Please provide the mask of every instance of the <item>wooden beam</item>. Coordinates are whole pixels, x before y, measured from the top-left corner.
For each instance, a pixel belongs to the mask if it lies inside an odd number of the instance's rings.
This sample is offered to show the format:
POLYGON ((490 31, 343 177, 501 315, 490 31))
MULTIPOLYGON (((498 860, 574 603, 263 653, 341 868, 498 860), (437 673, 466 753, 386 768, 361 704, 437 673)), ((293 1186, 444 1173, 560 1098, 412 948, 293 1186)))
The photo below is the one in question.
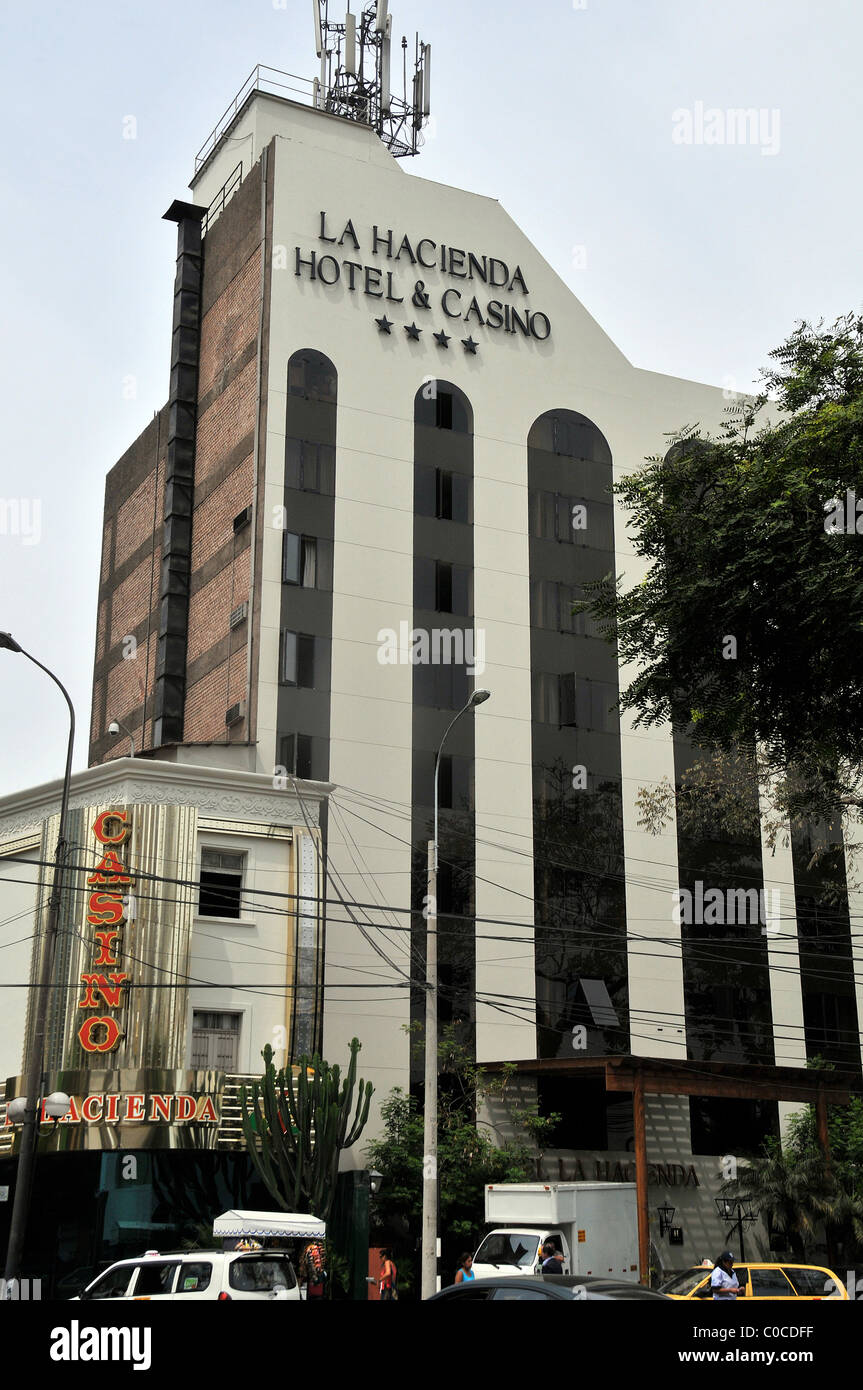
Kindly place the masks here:
MULTIPOLYGON (((645 1094, 677 1095, 769 1100, 816 1104, 823 1090, 806 1083, 789 1083, 762 1081, 746 1081, 703 1075, 689 1076, 680 1073, 662 1072, 656 1074, 646 1071, 640 1077, 645 1094)), ((634 1091, 636 1072, 608 1067, 606 1071, 606 1090, 611 1091, 634 1091)), ((849 1091, 837 1088, 828 1094, 832 1104, 848 1104, 850 1097, 849 1091)))
POLYGON ((643 1081, 640 1074, 636 1077, 633 1090, 634 1135, 636 1168, 639 1281, 646 1286, 649 1282, 649 1224, 648 1201, 648 1173, 646 1144, 644 1090, 643 1081))

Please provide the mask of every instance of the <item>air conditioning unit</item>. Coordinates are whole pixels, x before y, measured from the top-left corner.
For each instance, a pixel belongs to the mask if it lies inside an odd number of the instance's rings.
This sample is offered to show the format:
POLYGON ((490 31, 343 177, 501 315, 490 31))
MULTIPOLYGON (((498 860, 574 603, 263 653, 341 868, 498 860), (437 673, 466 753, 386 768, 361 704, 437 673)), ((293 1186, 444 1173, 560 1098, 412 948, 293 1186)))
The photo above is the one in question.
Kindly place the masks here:
POLYGON ((225 720, 225 724, 229 727, 240 723, 245 717, 245 701, 240 701, 233 705, 226 711, 225 720))
POLYGON ((233 523, 233 529, 235 534, 251 523, 252 515, 252 507, 248 506, 235 517, 233 523))
POLYGON ((233 629, 239 626, 246 620, 248 613, 248 602, 245 601, 233 610, 230 616, 230 628, 233 629))

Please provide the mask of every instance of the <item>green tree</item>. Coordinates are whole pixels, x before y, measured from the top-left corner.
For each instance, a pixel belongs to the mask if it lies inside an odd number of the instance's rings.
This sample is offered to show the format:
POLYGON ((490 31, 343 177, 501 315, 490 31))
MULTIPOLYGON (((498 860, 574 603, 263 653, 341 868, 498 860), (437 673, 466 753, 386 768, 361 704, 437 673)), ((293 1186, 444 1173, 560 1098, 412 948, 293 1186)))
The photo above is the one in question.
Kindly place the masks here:
POLYGON ((638 671, 620 701, 640 725, 669 721, 709 752, 758 761, 758 776, 771 782, 777 825, 791 814, 827 821, 843 810, 858 816, 863 805, 863 576, 861 534, 838 529, 836 502, 850 493, 863 501, 863 318, 847 314, 828 329, 803 322, 771 356, 775 365, 763 374, 764 393, 733 407, 717 437, 690 427, 673 436, 672 448, 615 487, 630 512, 635 550, 651 564, 643 581, 626 590, 625 577, 593 589, 592 608, 607 637, 617 642, 622 663, 635 663, 638 671))
MULTIPOLYGON (((484 1222, 484 1189, 487 1182, 529 1182, 536 1178, 542 1150, 561 1116, 539 1116, 538 1109, 513 1093, 514 1066, 492 1074, 474 1062, 455 1022, 442 1030, 439 1042, 438 1162, 440 1221, 444 1262, 454 1264, 462 1250, 476 1247, 484 1222), (500 1102, 510 1115, 517 1137, 496 1145, 493 1131, 476 1120, 477 1102, 485 1097, 500 1102)), ((399 1252, 400 1288, 410 1290, 414 1280, 414 1250, 416 1234, 421 1228, 424 1120, 421 1107, 415 1098, 396 1086, 382 1105, 383 1134, 365 1148, 367 1164, 381 1173, 384 1180, 374 1203, 374 1219, 384 1239, 395 1244, 399 1252)), ((409 1029, 415 1048, 423 1046, 420 1026, 409 1029)))

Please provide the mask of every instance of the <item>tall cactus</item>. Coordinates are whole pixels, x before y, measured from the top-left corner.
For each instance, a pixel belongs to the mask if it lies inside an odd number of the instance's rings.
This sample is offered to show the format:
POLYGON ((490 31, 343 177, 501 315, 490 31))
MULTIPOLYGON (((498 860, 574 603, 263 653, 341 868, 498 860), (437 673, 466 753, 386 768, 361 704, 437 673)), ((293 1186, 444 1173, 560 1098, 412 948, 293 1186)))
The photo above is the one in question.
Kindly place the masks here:
POLYGON ((340 1152, 356 1143, 367 1122, 374 1086, 360 1078, 356 1107, 351 1121, 360 1042, 355 1037, 350 1044, 350 1063, 343 1083, 339 1066, 331 1066, 318 1055, 300 1057, 296 1079, 291 1068, 275 1069, 272 1049, 268 1044, 261 1053, 266 1067, 262 1081, 252 1083, 250 1098, 246 1087, 241 1087, 242 1126, 247 1148, 261 1178, 277 1205, 284 1211, 306 1211, 327 1221, 335 1195, 340 1152))

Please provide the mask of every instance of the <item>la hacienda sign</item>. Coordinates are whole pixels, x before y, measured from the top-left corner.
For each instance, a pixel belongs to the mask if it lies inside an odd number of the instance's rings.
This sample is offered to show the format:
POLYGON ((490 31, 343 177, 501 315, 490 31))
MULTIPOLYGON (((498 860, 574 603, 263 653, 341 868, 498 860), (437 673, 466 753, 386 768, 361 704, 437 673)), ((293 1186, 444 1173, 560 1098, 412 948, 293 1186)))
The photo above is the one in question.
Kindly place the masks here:
MULTIPOLYGON (((408 296, 410 309, 422 312, 440 308, 445 320, 458 320, 466 325, 542 341, 551 336, 550 316, 507 298, 489 297, 489 291, 501 290, 505 296, 530 294, 520 265, 511 268, 505 260, 446 244, 429 237, 414 238, 374 224, 364 247, 350 218, 340 230, 328 225, 328 212, 321 211, 318 242, 333 247, 334 251, 294 247, 294 276, 330 286, 342 283, 347 289, 387 304, 403 304, 408 296), (441 274, 464 284, 447 286, 440 294, 427 288, 425 278, 416 278, 420 271, 441 274), (390 264, 383 267, 352 258, 356 253, 369 254, 390 264)), ((273 264, 277 268, 286 264, 286 247, 276 247, 273 264)))
MULTIPOLYGON (((68 1114, 59 1120, 59 1124, 121 1124, 139 1122, 150 1124, 220 1123, 212 1096, 198 1096, 186 1092, 148 1094, 140 1093, 94 1093, 83 1096, 70 1096, 70 1109, 68 1114)), ((44 1100, 40 1124, 51 1118, 46 1114, 44 1100)), ((6 1125, 12 1125, 7 1116, 6 1125)))

